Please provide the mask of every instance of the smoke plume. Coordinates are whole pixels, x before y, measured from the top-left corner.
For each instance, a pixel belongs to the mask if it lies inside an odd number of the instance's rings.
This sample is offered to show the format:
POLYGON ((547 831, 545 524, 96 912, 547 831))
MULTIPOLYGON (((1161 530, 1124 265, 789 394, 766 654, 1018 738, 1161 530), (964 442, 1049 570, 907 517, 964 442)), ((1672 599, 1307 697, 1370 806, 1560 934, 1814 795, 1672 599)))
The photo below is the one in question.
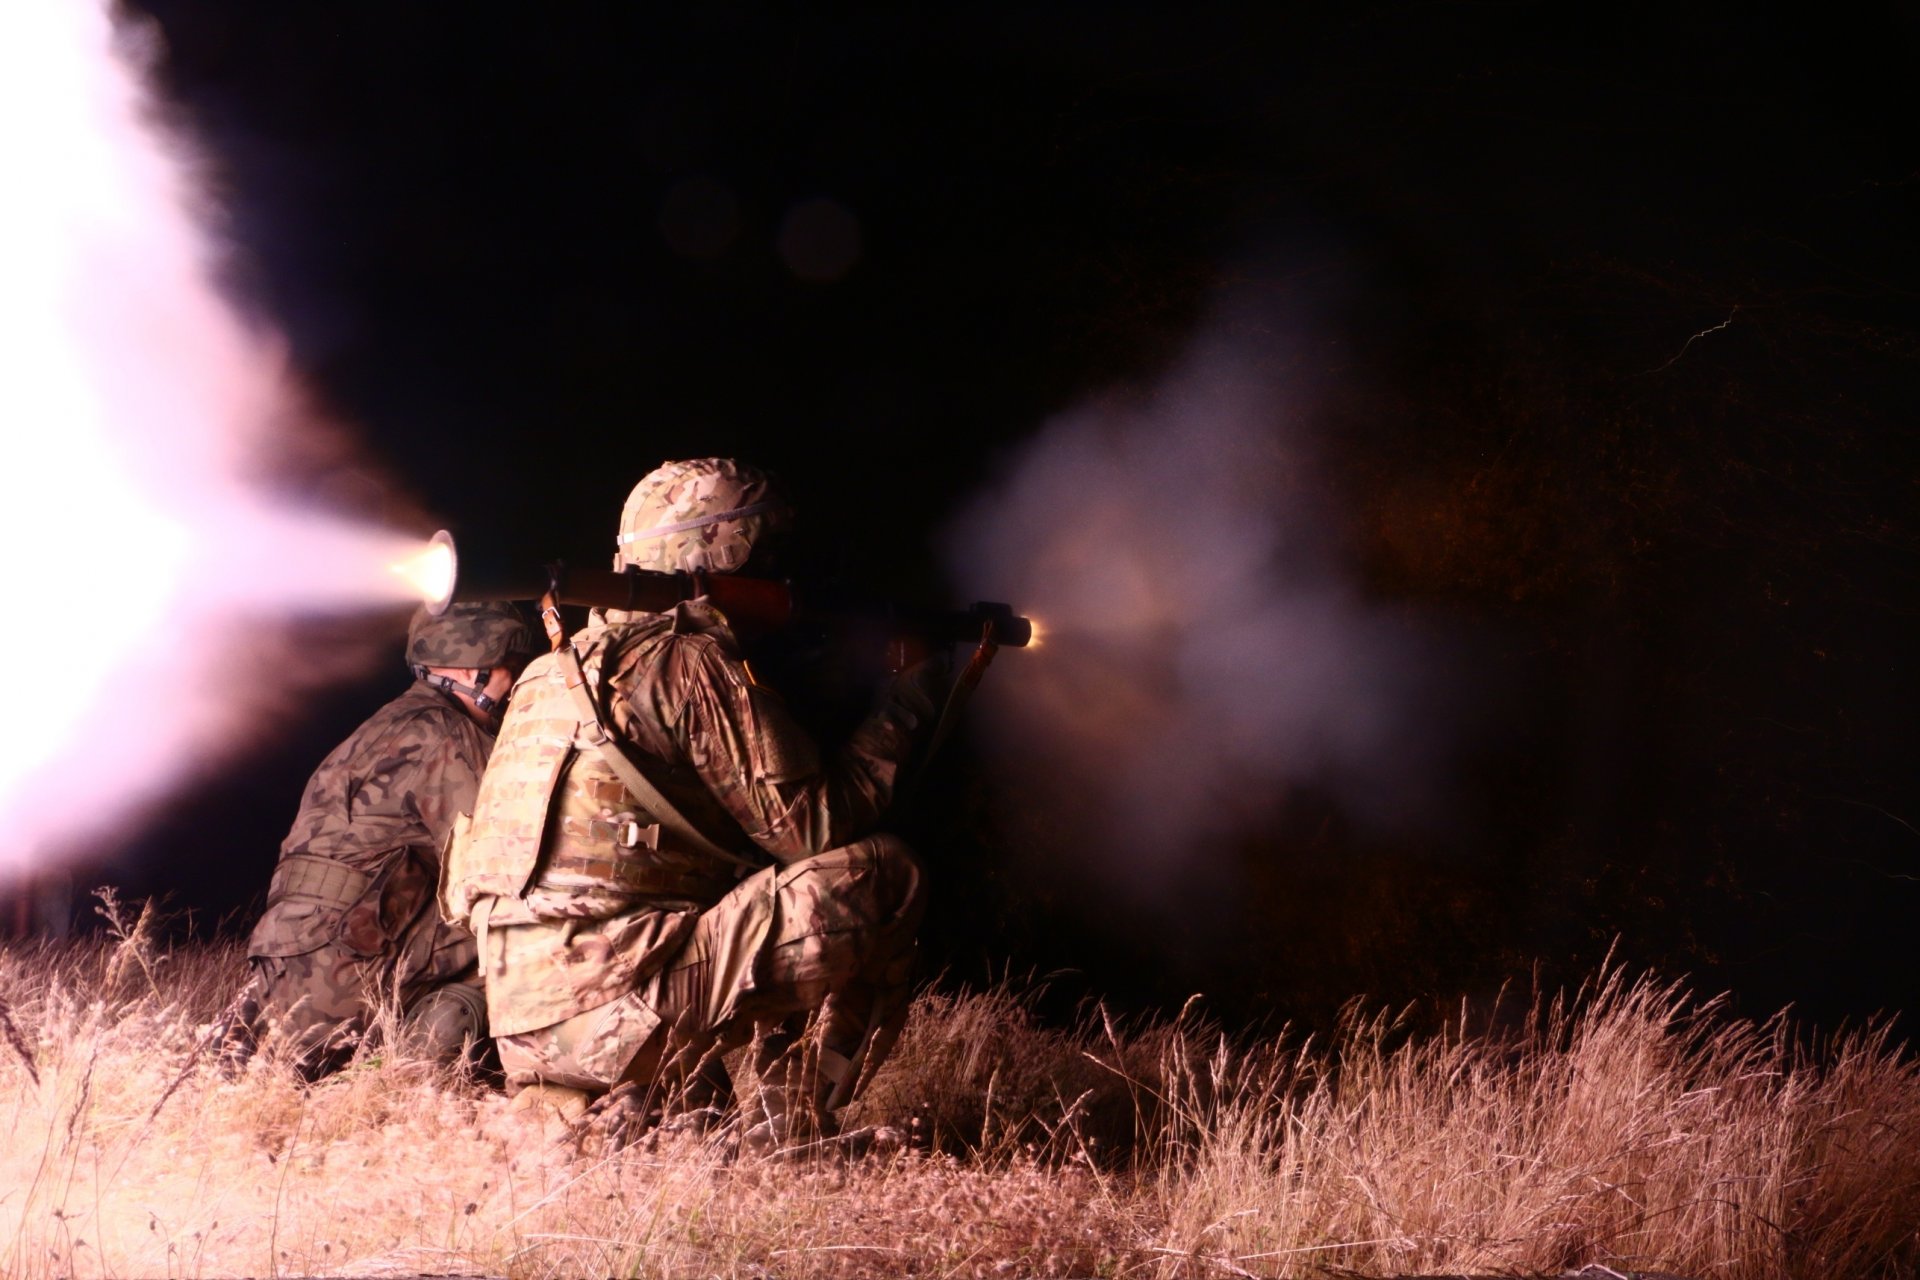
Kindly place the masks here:
POLYGON ((1226 888, 1245 837, 1274 827, 1295 795, 1308 789, 1363 830, 1398 830, 1437 813, 1441 745, 1437 642, 1416 623, 1365 595, 1343 557, 1336 497, 1315 462, 1312 434, 1314 385, 1286 369, 1299 353, 1286 331, 1243 314, 1217 322, 1154 387, 1110 392, 1053 420, 1006 463, 996 483, 964 512, 948 538, 952 573, 974 593, 1011 601, 1043 628, 1035 651, 1002 655, 972 708, 1019 804, 1044 816, 1025 820, 1047 860, 1093 876, 1085 882, 1130 901, 1186 907, 1188 896, 1226 888))
POLYGON ((222 248, 205 230, 207 207, 192 154, 156 122, 137 68, 152 51, 152 32, 114 26, 103 7, 71 0, 9 0, 0 19, 0 153, 10 168, 0 241, 1 412, 8 456, 0 471, 0 540, 8 566, 0 655, 9 679, 7 731, 0 739, 0 866, 107 835, 176 782, 231 757, 290 696, 367 662, 375 636, 354 628, 324 653, 286 648, 292 619, 318 611, 386 609, 385 643, 406 587, 385 569, 413 540, 277 505, 259 485, 267 457, 344 460, 352 449, 304 400, 275 337, 243 322, 214 285, 222 248))

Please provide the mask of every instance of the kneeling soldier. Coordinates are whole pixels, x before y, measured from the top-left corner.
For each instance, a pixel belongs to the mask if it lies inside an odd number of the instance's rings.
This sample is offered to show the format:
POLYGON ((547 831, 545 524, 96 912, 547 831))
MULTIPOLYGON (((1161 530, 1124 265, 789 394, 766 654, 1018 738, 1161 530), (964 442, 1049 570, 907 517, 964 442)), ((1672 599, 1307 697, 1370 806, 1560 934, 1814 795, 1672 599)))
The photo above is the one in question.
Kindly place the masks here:
POLYGON ((442 617, 419 612, 410 626, 406 654, 416 680, 331 752, 311 777, 271 880, 267 907, 248 940, 250 980, 229 1033, 229 1062, 250 1056, 263 1028, 286 1038, 301 1070, 311 1078, 342 1066, 372 1021, 379 1000, 395 1001, 409 1049, 451 1063, 487 1035, 474 940, 464 927, 442 923, 433 904, 442 847, 456 815, 471 810, 509 688, 531 654, 531 631, 519 609, 504 603, 453 604, 442 617))
MULTIPOLYGON (((755 1145, 778 1146, 833 1129, 833 1112, 887 1052, 905 1016, 925 887, 916 859, 901 840, 874 830, 891 801, 899 772, 934 719, 933 685, 944 681, 944 663, 926 663, 895 679, 885 700, 828 760, 778 696, 754 680, 735 625, 703 595, 662 613, 604 611, 553 653, 536 658, 519 681, 472 816, 450 845, 443 911, 478 935, 491 1027, 510 1088, 598 1095, 623 1084, 655 1103, 726 1084, 717 1056, 758 1036, 759 1107, 745 1136, 755 1145), (799 1034, 817 1011, 817 1044, 799 1034)), ((790 525, 793 511, 765 473, 723 458, 665 464, 638 483, 623 511, 614 567, 724 574, 758 567, 768 541, 790 525)))

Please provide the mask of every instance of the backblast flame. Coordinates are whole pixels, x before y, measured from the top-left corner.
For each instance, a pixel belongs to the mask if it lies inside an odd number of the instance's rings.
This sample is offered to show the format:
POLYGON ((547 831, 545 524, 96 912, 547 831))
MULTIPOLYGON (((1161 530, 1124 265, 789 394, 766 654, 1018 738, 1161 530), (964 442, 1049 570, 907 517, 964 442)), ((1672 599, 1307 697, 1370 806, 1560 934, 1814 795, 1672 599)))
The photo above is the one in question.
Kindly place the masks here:
POLYGON ((14 674, 0 754, 0 870, 86 847, 123 845, 129 808, 152 802, 187 778, 229 761, 301 691, 397 657, 396 606, 421 594, 384 570, 419 547, 417 539, 285 506, 253 485, 268 454, 291 452, 362 480, 386 502, 397 497, 355 461, 345 437, 316 417, 289 371, 285 343, 238 317, 211 279, 223 253, 192 216, 207 203, 190 181, 196 165, 176 135, 162 132, 136 72, 122 57, 156 49, 131 16, 116 34, 106 0, 6 0, 0 7, 0 142, 8 191, 0 221, 0 349, 9 361, 0 383, 0 416, 13 449, 0 472, 0 543, 15 560, 17 585, 0 602, 0 666, 14 674), (33 563, 41 556, 112 572, 113 587, 50 626, 33 563), (382 610, 363 627, 335 627, 326 645, 292 649, 291 620, 307 614, 382 610))

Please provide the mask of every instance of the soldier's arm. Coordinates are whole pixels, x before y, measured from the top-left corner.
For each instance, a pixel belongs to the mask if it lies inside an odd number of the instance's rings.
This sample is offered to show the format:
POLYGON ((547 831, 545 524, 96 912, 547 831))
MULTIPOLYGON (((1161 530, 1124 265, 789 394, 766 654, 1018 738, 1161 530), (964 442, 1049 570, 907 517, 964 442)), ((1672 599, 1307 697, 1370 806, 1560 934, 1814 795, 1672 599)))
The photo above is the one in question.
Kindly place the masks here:
POLYGON ((717 800, 763 850, 785 863, 843 845, 872 829, 891 801, 899 773, 914 749, 918 718, 892 698, 864 722, 840 751, 824 761, 815 741, 776 694, 752 682, 745 666, 712 643, 680 645, 668 677, 681 691, 673 732, 682 754, 717 800))
POLYGON ((445 722, 433 717, 420 717, 410 728, 412 765, 407 783, 410 807, 429 836, 431 849, 441 848, 457 814, 472 812, 486 758, 473 738, 450 714, 445 722))

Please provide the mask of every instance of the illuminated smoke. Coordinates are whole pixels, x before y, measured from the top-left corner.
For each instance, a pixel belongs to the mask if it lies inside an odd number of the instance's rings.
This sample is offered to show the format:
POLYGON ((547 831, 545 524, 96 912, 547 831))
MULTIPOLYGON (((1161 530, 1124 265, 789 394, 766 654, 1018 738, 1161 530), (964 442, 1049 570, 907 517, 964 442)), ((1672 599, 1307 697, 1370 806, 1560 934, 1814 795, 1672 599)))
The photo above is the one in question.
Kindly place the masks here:
POLYGON ((1099 398, 1053 420, 1007 464, 999 481, 962 514, 948 541, 952 572, 971 593, 1011 601, 1045 628, 1037 650, 1002 654, 969 712, 985 728, 988 761, 1006 768, 1000 792, 1017 796, 1027 838, 1045 845, 1019 854, 1076 874, 1090 892, 1186 909, 1192 895, 1226 888, 1244 836, 1274 829, 1290 801, 1305 789, 1361 827, 1384 831, 1434 812, 1438 731, 1433 642, 1360 591, 1344 567, 1329 492, 1308 446, 1313 394, 1271 372, 1286 340, 1244 316, 1198 343, 1156 388, 1099 398))
POLYGON ((6 732, 0 736, 0 866, 105 836, 177 780, 226 760, 291 693, 346 674, 367 660, 371 638, 354 633, 322 652, 288 652, 289 620, 305 612, 398 605, 409 588, 385 567, 417 542, 328 518, 275 509, 256 483, 270 454, 343 457, 343 438, 319 421, 297 392, 276 337, 243 324, 209 281, 219 257, 198 216, 205 211, 190 155, 154 123, 137 71, 141 30, 115 31, 104 10, 77 0, 8 0, 0 17, 0 152, 10 168, 0 230, 0 420, 5 422, 5 459, 0 464, 0 542, 8 568, 0 652, 8 678, 6 732))

